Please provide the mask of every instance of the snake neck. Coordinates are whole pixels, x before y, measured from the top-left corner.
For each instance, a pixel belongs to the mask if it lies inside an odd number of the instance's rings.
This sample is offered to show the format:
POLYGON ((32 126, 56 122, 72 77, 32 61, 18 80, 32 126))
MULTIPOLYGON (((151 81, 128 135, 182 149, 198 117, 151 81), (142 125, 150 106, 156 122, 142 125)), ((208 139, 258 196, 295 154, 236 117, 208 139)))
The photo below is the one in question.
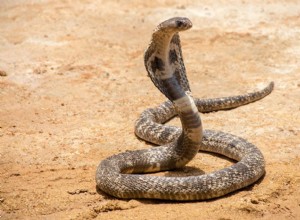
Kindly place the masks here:
POLYGON ((192 142, 198 145, 201 143, 202 139, 202 126, 201 119, 196 106, 193 98, 191 97, 190 92, 186 92, 184 96, 178 99, 173 101, 176 111, 181 121, 184 136, 185 135, 192 142))
MULTIPOLYGON (((174 142, 173 149, 175 161, 174 168, 182 167, 192 159, 196 155, 199 150, 203 134, 202 133, 202 126, 200 117, 197 108, 189 91, 188 81, 186 80, 185 71, 181 73, 179 68, 182 68, 183 63, 181 55, 180 42, 178 34, 178 31, 186 30, 188 28, 192 25, 186 20, 182 20, 187 24, 187 28, 184 29, 176 28, 171 24, 170 28, 163 23, 157 27, 152 36, 151 42, 147 50, 146 50, 144 59, 146 68, 151 79, 155 85, 174 105, 177 113, 180 118, 182 126, 182 133, 178 140, 174 142)), ((172 23, 172 20, 168 23, 167 24, 172 23)))
POLYGON ((164 68, 163 70, 156 70, 157 78, 158 76, 164 89, 164 93, 168 95, 167 96, 173 103, 175 107, 177 113, 180 119, 182 127, 182 132, 181 137, 177 140, 177 144, 174 146, 174 150, 177 154, 179 159, 176 163, 176 167, 182 167, 192 159, 196 155, 199 150, 202 139, 203 133, 202 125, 199 113, 194 101, 191 96, 191 92, 185 91, 180 84, 175 74, 174 75, 175 70, 173 67, 172 59, 170 57, 170 48, 171 40, 173 35, 169 36, 167 33, 166 35, 160 35, 160 39, 156 39, 157 46, 159 49, 156 53, 156 57, 159 57, 162 61, 164 68))
POLYGON ((176 111, 180 119, 182 127, 182 134, 178 140, 178 144, 174 146, 174 151, 178 154, 181 159, 176 162, 176 168, 181 167, 188 163, 199 151, 203 135, 203 130, 202 126, 201 119, 196 106, 192 97, 186 91, 185 95, 173 101, 176 111))
POLYGON ((160 89, 161 86, 157 85, 155 81, 158 80, 169 78, 174 71, 171 64, 170 64, 169 60, 170 42, 172 38, 172 34, 162 31, 154 31, 154 32, 152 36, 151 42, 148 48, 145 53, 145 61, 146 69, 151 71, 155 75, 150 76, 155 85, 156 86, 160 89))

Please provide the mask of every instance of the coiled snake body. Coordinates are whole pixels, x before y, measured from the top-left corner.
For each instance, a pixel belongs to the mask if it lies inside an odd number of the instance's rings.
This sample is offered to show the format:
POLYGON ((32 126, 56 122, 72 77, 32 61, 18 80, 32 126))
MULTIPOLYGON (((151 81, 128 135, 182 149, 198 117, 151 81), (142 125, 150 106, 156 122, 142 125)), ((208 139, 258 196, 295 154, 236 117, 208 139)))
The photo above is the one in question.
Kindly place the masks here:
POLYGON ((260 99, 269 94, 273 88, 272 82, 263 90, 239 96, 202 100, 192 98, 184 66, 178 32, 186 30, 192 27, 190 20, 186 18, 176 17, 161 23, 154 31, 151 42, 145 53, 144 62, 149 75, 154 85, 170 100, 157 107, 145 110, 137 121, 135 129, 136 135, 148 141, 163 146, 133 151, 129 151, 112 156, 102 161, 97 168, 96 177, 97 186, 103 191, 118 198, 148 198, 172 200, 200 200, 218 197, 249 185, 258 180, 265 172, 265 163, 263 155, 258 148, 244 139, 226 133, 209 130, 202 130, 201 120, 198 112, 208 112, 223 109, 228 109, 243 105, 260 99), (144 175, 142 173, 170 170, 183 167, 196 155, 199 150, 217 153, 233 159, 238 162, 229 167, 210 173, 198 176, 178 177, 171 177, 144 175), (163 125, 166 121, 178 114, 183 128, 163 125))

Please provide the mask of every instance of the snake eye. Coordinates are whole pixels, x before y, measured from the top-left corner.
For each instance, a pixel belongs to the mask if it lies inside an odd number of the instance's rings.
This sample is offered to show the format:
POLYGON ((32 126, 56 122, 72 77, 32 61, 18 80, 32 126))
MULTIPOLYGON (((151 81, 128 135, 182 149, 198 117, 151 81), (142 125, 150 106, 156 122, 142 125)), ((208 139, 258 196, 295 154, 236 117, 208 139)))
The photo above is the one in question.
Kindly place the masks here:
POLYGON ((176 26, 179 27, 180 27, 184 26, 184 22, 183 22, 179 20, 176 21, 176 26))

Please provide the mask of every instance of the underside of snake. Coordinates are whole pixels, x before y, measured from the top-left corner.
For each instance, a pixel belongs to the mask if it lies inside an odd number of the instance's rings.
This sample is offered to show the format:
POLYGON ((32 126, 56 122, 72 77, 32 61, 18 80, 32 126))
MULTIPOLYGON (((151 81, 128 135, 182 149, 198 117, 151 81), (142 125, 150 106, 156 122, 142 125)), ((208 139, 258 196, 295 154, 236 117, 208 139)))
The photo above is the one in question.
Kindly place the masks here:
POLYGON ((115 155, 103 160, 97 168, 96 177, 97 186, 103 191, 118 198, 147 198, 171 200, 200 200, 218 197, 252 184, 262 177, 265 172, 265 162, 261 151, 255 146, 244 139, 226 133, 209 130, 203 130, 199 112, 206 112, 234 108, 260 99, 272 92, 273 82, 262 90, 244 95, 204 100, 196 99, 192 97, 182 57, 180 41, 178 33, 192 27, 191 21, 186 18, 176 17, 161 23, 155 30, 148 48, 145 53, 144 61, 149 76, 154 84, 169 100, 157 107, 145 110, 137 121, 135 129, 136 135, 145 140, 163 146, 133 151, 128 151, 115 155), (181 168, 194 158, 199 150, 217 153, 237 161, 232 166, 203 175, 182 177, 171 177, 147 175, 143 173, 157 172, 181 168), (181 119, 182 128, 162 125, 176 115, 181 119))

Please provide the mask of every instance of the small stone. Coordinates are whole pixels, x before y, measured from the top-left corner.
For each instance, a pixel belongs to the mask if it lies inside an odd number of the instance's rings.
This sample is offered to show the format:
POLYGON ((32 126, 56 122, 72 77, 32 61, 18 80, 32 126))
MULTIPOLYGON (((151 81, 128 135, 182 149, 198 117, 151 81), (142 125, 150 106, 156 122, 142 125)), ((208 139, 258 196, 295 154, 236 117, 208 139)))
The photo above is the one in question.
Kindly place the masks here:
POLYGON ((259 202, 259 201, 255 199, 251 199, 250 202, 253 204, 258 204, 259 202))
POLYGON ((5 77, 3 76, 7 76, 7 73, 5 71, 1 70, 0 71, 0 76, 5 77))
POLYGON ((38 67, 32 71, 34 72, 32 73, 37 74, 42 74, 47 72, 47 70, 40 67, 38 67))
POLYGON ((177 6, 177 9, 182 9, 180 10, 186 9, 186 6, 185 5, 184 5, 177 6))
POLYGON ((73 191, 67 191, 67 193, 72 195, 86 193, 90 192, 86 189, 77 189, 73 191))

